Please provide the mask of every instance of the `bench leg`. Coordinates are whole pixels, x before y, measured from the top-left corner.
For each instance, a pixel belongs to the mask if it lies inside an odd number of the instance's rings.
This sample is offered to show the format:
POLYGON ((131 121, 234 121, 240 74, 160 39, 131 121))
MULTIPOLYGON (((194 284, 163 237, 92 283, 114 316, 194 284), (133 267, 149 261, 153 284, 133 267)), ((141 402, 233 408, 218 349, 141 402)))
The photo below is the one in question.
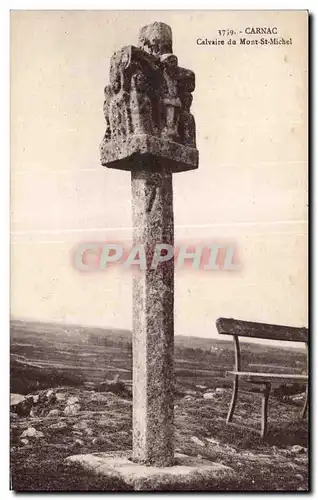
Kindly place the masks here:
POLYGON ((305 417, 308 406, 308 385, 306 386, 305 399, 303 409, 302 408, 301 418, 304 418, 305 417))
POLYGON ((238 391, 238 376, 235 376, 234 380, 233 381, 233 385, 232 396, 228 413, 227 417, 226 422, 227 423, 231 422, 233 417, 234 412, 237 399, 238 391))
POLYGON ((267 432, 267 423, 268 403, 271 388, 271 384, 269 383, 265 383, 265 385, 264 392, 262 393, 261 414, 261 439, 262 437, 263 439, 267 432))

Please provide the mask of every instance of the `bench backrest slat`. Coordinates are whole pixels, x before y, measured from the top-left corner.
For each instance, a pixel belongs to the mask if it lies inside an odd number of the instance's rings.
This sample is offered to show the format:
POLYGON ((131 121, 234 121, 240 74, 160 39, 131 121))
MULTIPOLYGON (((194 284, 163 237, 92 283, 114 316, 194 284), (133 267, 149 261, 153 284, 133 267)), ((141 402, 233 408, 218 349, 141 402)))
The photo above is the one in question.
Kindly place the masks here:
POLYGON ((217 329, 219 334, 223 334, 248 337, 253 338, 259 338, 275 340, 300 342, 304 342, 308 343, 308 328, 294 327, 287 326, 253 322, 238 320, 230 318, 218 318, 216 322, 217 329))

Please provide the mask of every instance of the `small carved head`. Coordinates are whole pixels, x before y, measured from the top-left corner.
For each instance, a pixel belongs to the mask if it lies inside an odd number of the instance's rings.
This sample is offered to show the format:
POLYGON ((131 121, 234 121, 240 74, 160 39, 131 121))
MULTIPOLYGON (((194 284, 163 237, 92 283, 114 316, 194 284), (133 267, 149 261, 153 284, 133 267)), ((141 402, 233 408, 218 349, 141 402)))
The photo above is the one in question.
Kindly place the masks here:
POLYGON ((147 91, 148 87, 149 87, 147 79, 143 72, 140 70, 138 70, 132 78, 132 85, 136 90, 140 92, 144 92, 147 91))
POLYGON ((139 47, 148 53, 154 55, 155 57, 159 57, 163 54, 168 53, 172 53, 172 32, 170 26, 164 23, 160 22, 155 22, 141 28, 139 36, 139 47))
POLYGON ((163 54, 160 59, 164 66, 168 68, 169 69, 175 69, 178 65, 178 59, 175 55, 171 54, 163 54))
POLYGON ((104 94, 105 100, 108 100, 111 96, 112 90, 110 85, 106 85, 106 87, 104 89, 104 94))

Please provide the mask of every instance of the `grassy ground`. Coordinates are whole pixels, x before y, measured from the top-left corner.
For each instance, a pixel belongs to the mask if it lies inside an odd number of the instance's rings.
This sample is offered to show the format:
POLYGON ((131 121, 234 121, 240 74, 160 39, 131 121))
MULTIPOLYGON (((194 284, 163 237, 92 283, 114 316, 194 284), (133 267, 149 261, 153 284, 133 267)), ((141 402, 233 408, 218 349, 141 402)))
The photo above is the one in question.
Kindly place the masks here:
MULTIPOLYGON (((11 393, 40 395, 39 402, 23 414, 11 413, 11 468, 12 488, 17 491, 105 491, 122 489, 123 485, 112 482, 108 485, 105 479, 86 473, 74 466, 65 467, 64 460, 69 455, 96 452, 105 452, 132 449, 131 352, 131 333, 126 331, 113 331, 95 328, 18 321, 12 322, 11 337, 11 393), (70 396, 77 397, 79 406, 73 415, 63 413, 70 396), (111 380, 117 375, 125 386, 111 393, 104 380, 111 380), (20 437, 30 426, 43 433, 42 437, 20 437), (53 392, 48 398, 47 390, 53 388, 53 392)), ((198 455, 231 466, 237 472, 238 479, 235 483, 224 485, 224 489, 247 491, 253 490, 274 491, 302 491, 308 488, 307 437, 307 422, 299 419, 302 401, 282 401, 283 389, 276 386, 270 399, 269 416, 269 434, 262 443, 258 434, 226 425, 225 420, 231 395, 230 382, 225 373, 233 367, 233 343, 219 339, 205 339, 176 336, 175 343, 176 386, 175 407, 175 420, 176 450, 194 456, 198 455), (204 391, 225 388, 223 392, 211 399, 203 399, 204 391)), ((253 371, 292 371, 300 374, 305 368, 304 351, 293 349, 289 350, 256 344, 243 346, 243 368, 253 366, 253 371)), ((260 396, 242 393, 238 403, 236 421, 254 427, 260 426, 260 396)))
MULTIPOLYGON (((132 409, 131 399, 125 399, 111 393, 101 393, 74 388, 55 389, 63 399, 52 402, 52 398, 37 411, 34 405, 34 417, 23 417, 13 416, 11 427, 11 466, 12 488, 17 491, 118 491, 124 487, 120 483, 108 482, 103 478, 87 473, 75 466, 66 466, 63 462, 68 455, 131 449, 132 409), (76 415, 64 415, 63 411, 70 396, 78 397, 80 409, 76 415), (21 435, 28 427, 33 427, 45 435, 39 438, 27 438, 27 442, 21 442, 21 435), (59 415, 47 416, 51 409, 59 410, 59 415)), ((270 401, 270 427, 268 437, 262 442, 256 433, 225 425, 225 419, 231 392, 227 390, 213 400, 205 400, 201 395, 177 397, 175 404, 176 450, 192 456, 200 456, 232 467, 238 474, 238 480, 234 483, 224 485, 224 490, 259 491, 303 491, 308 489, 308 475, 307 450, 299 447, 295 450, 294 445, 307 446, 307 423, 299 419, 300 402, 289 404, 281 403, 274 398, 270 401)), ((255 427, 259 422, 260 397, 242 393, 237 420, 255 427)))

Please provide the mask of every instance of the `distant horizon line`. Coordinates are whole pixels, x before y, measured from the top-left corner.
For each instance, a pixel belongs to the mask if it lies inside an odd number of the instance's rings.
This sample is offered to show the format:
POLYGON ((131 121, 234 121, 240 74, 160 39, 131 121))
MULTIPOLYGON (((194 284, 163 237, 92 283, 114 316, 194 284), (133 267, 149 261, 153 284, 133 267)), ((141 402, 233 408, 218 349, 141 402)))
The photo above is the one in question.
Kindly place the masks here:
MULTIPOLYGON (((175 225, 175 228, 198 228, 221 227, 248 226, 258 226, 286 224, 308 224, 308 220, 284 220, 280 221, 258 221, 230 222, 218 223, 220 222, 201 224, 185 224, 175 225)), ((72 232, 87 232, 110 231, 132 231, 133 227, 131 226, 122 226, 118 227, 110 227, 88 228, 77 228, 55 229, 36 229, 28 231, 11 231, 10 234, 13 235, 36 234, 56 234, 72 232)))
MULTIPOLYGON (((111 330, 128 333, 132 336, 132 329, 107 326, 92 324, 82 324, 69 322, 65 322, 62 320, 49 320, 30 318, 10 317, 10 324, 14 322, 36 323, 46 325, 53 325, 55 324, 63 326, 69 326, 83 328, 111 330)), ((242 337, 240 341, 244 343, 251 343, 267 345, 272 345, 274 348, 276 342, 280 344, 283 343, 282 347, 288 349, 290 348, 303 350, 300 343, 285 341, 270 341, 260 338, 254 339, 246 338, 242 337)), ((183 334, 175 334, 174 337, 188 337, 200 340, 220 340, 220 341, 232 343, 232 339, 220 334, 214 335, 212 333, 214 328, 211 328, 211 336, 201 336, 190 334, 191 335, 183 334)), ((217 334, 217 330, 215 326, 215 330, 217 334)), ((33 332, 37 334, 41 332, 33 332)))

